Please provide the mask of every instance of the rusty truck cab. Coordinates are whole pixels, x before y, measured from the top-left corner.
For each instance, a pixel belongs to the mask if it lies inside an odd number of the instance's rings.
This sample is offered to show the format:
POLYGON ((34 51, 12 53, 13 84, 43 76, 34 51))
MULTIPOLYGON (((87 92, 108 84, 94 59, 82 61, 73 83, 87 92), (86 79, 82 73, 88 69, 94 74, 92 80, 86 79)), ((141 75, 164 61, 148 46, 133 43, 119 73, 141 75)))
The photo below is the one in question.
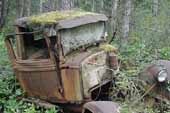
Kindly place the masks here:
POLYGON ((103 95, 108 92, 110 84, 109 83, 113 80, 107 75, 111 72, 107 70, 110 65, 107 60, 112 61, 112 64, 116 63, 115 58, 112 51, 107 52, 100 48, 101 46, 105 45, 106 41, 105 37, 106 31, 106 24, 107 18, 105 15, 93 13, 76 11, 69 11, 59 12, 55 11, 57 12, 52 12, 30 17, 26 17, 16 20, 15 25, 16 29, 16 33, 7 36, 5 40, 11 62, 12 62, 13 69, 21 86, 28 96, 39 98, 47 101, 53 103, 77 103, 82 104, 89 101, 98 99, 100 95, 99 94, 104 91, 103 95), (112 52, 112 60, 107 56, 112 52))

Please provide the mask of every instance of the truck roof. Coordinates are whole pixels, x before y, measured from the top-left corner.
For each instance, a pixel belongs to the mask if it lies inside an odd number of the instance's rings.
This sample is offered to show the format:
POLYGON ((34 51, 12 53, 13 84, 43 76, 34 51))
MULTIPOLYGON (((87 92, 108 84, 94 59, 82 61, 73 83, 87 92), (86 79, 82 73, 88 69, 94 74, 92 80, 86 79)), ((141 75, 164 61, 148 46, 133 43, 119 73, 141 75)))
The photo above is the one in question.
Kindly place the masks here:
POLYGON ((31 28, 30 27, 34 29, 35 28, 52 28, 57 30, 62 29, 66 29, 75 27, 87 24, 94 23, 102 21, 107 21, 107 17, 103 14, 101 14, 89 12, 81 11, 72 10, 68 11, 54 11, 46 13, 45 13, 38 15, 28 17, 24 17, 16 20, 15 22, 15 26, 27 28, 27 27, 31 28))

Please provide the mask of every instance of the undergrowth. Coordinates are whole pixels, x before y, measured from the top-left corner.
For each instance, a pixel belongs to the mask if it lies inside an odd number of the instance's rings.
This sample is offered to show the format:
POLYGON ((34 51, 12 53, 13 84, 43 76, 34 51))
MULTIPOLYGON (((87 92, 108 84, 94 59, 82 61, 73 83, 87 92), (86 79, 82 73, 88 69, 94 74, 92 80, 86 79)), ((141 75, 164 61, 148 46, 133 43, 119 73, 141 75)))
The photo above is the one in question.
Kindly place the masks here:
MULTIPOLYGON (((169 60, 170 56, 170 48, 166 46, 158 49, 159 48, 151 47, 153 46, 148 47, 146 43, 144 43, 140 40, 135 40, 136 41, 129 42, 129 44, 125 47, 119 49, 118 57, 119 59, 119 70, 116 71, 115 76, 115 80, 114 78, 115 83, 110 94, 113 101, 116 102, 120 103, 121 107, 121 113, 169 113, 170 111, 169 104, 170 106, 169 102, 158 102, 155 101, 155 97, 153 96, 151 91, 147 91, 145 87, 146 87, 146 83, 145 83, 138 78, 139 73, 149 65, 152 61, 161 59, 168 60, 169 60)), ((129 38, 132 38, 129 40, 134 40, 133 36, 129 38)), ((116 44, 116 43, 117 42, 113 43, 116 44)))
MULTIPOLYGON (((163 103, 155 105, 154 100, 152 96, 148 94, 144 95, 146 91, 143 85, 139 79, 138 80, 138 75, 141 70, 148 65, 151 61, 159 59, 164 59, 169 60, 170 56, 170 49, 169 47, 165 47, 158 49, 153 48, 151 47, 147 47, 144 42, 143 44, 140 40, 130 42, 129 43, 126 47, 122 48, 119 49, 118 57, 120 66, 119 70, 115 73, 115 86, 114 86, 110 95, 113 101, 116 102, 120 103, 121 107, 121 113, 162 113, 162 109, 166 109, 167 112, 163 112, 168 113, 170 110, 169 106, 170 104, 168 103, 163 103)), ((24 94, 23 93, 15 77, 11 68, 11 66, 7 56, 7 52, 4 43, 5 31, 0 33, 0 52, 1 54, 0 61, 0 106, 4 106, 4 113, 57 113, 59 109, 48 109, 50 110, 43 109, 32 104, 26 103, 22 101, 17 99, 18 96, 22 96, 24 94)), ((133 37, 132 40, 134 40, 133 37)))

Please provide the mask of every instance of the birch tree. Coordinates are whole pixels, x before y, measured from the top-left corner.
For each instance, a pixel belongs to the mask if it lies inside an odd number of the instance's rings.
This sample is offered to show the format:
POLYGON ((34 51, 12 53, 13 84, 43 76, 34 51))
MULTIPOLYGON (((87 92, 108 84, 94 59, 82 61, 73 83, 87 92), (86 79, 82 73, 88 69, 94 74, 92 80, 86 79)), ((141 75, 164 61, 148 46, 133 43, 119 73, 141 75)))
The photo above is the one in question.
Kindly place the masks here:
POLYGON ((126 45, 128 41, 128 37, 130 29, 130 20, 132 8, 132 1, 130 0, 124 0, 125 4, 124 2, 124 14, 123 21, 122 32, 123 36, 122 37, 122 43, 126 45))

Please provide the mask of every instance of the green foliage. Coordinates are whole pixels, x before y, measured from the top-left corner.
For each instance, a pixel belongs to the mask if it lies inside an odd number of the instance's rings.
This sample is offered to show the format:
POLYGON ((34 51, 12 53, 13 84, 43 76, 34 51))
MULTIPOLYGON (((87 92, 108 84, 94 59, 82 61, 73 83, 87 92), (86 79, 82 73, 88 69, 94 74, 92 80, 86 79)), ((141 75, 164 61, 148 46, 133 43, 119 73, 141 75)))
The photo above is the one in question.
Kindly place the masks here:
MULTIPOLYGON (((144 95, 146 91, 145 86, 145 84, 141 81, 138 78, 139 73, 152 61, 155 60, 160 57, 162 53, 160 52, 156 53, 154 49, 150 48, 148 48, 145 44, 147 43, 142 43, 142 41, 140 40, 136 40, 134 41, 130 41, 128 45, 123 48, 120 48, 119 52, 120 68, 121 69, 116 72, 115 73, 115 87, 114 85, 112 91, 110 94, 114 102, 116 102, 120 103, 121 107, 121 113, 161 113, 162 107, 159 106, 163 106, 162 105, 161 103, 157 103, 157 104, 159 107, 155 107, 155 103, 151 104, 148 101, 147 96, 149 99, 153 99, 152 95, 153 94, 149 92, 147 95, 144 95)), ((162 109, 170 109, 166 106, 169 104, 165 104, 164 108, 162 109)), ((132 37, 130 38, 134 40, 134 37, 132 37)), ((167 51, 164 51, 164 53, 165 55, 167 51)))
POLYGON ((161 59, 168 60, 170 60, 170 47, 164 47, 166 48, 162 48, 160 51, 160 55, 161 59))
POLYGON ((30 108, 26 109, 24 113, 35 113, 36 112, 35 107, 33 104, 30 108))

